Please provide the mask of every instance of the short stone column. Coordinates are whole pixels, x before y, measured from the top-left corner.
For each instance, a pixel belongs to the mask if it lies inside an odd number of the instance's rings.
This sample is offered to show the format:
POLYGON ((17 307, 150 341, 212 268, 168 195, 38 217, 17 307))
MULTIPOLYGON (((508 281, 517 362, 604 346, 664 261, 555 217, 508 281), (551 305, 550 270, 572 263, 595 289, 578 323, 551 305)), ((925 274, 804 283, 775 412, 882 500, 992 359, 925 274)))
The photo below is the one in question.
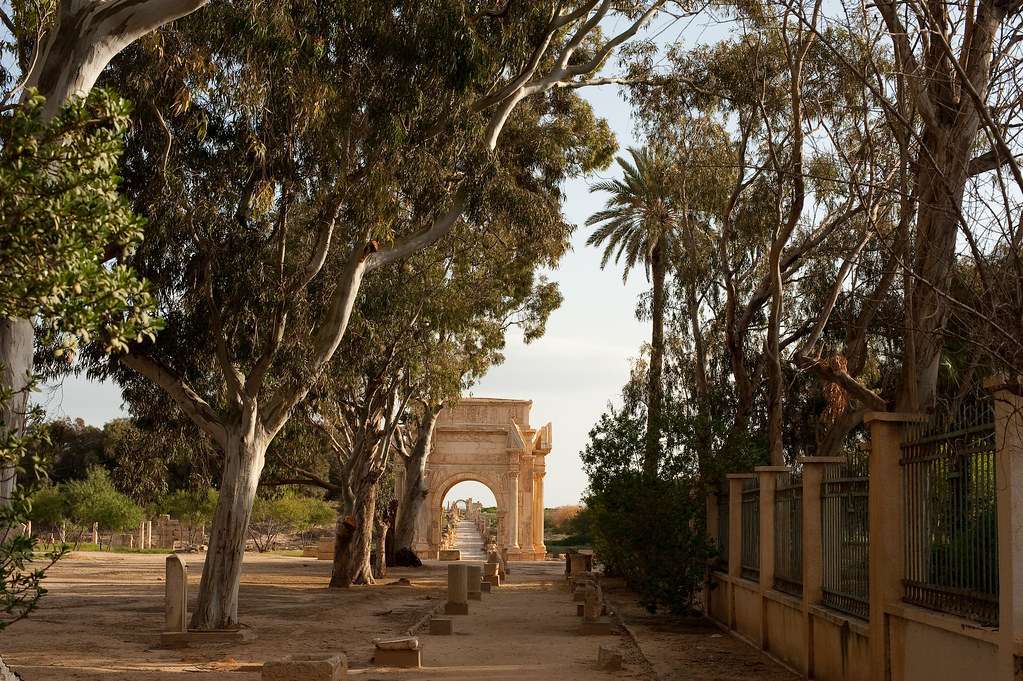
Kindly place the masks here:
POLYGON ((821 491, 825 472, 828 465, 840 465, 846 462, 845 457, 802 457, 797 461, 802 467, 802 589, 803 596, 802 609, 804 632, 803 669, 804 675, 808 678, 814 678, 813 641, 813 632, 810 608, 823 602, 823 574, 822 565, 823 555, 821 491))
POLYGON ((1019 678, 1015 671, 1016 642, 1023 634, 1023 377, 1008 379, 999 376, 985 385, 994 398, 996 452, 999 594, 999 626, 998 681, 1012 681, 1019 678))
POLYGON ((755 469, 759 486, 759 581, 761 596, 761 614, 759 642, 762 648, 768 649, 769 635, 766 616, 767 608, 764 592, 774 589, 775 555, 775 494, 778 477, 791 471, 787 466, 760 466, 755 469))
POLYGON ((165 568, 165 632, 185 632, 187 628, 187 566, 182 558, 175 553, 166 557, 165 568))
POLYGON ((141 521, 139 529, 138 549, 146 549, 146 525, 145 521, 141 521))
POLYGON ((99 540, 98 523, 94 522, 92 526, 92 543, 99 546, 99 540))
POLYGON ((468 586, 467 587, 468 598, 472 600, 482 600, 482 595, 481 583, 483 573, 481 565, 475 564, 466 565, 468 586))
MULTIPOLYGON (((752 478, 754 474, 728 474, 729 506, 728 566, 727 571, 730 579, 735 580, 741 578, 742 526, 742 489, 744 481, 752 478)), ((727 624, 732 629, 736 629, 735 606, 735 588, 729 583, 727 605, 727 624)))
MULTIPOLYGON (((871 660, 884 661, 890 636, 888 619, 885 614, 887 604, 901 602, 905 569, 905 519, 903 509, 902 473, 900 464, 902 436, 905 424, 926 421, 926 415, 894 412, 868 412, 864 417, 864 422, 870 429, 869 477, 870 481, 868 497, 869 511, 869 625, 871 660)), ((870 671, 871 681, 887 681, 886 664, 873 664, 870 671)))
POLYGON ((151 520, 146 520, 146 548, 153 549, 153 538, 152 534, 153 524, 151 520))
POLYGON ((445 608, 445 615, 468 615, 468 576, 467 565, 460 563, 448 565, 448 598, 445 608))

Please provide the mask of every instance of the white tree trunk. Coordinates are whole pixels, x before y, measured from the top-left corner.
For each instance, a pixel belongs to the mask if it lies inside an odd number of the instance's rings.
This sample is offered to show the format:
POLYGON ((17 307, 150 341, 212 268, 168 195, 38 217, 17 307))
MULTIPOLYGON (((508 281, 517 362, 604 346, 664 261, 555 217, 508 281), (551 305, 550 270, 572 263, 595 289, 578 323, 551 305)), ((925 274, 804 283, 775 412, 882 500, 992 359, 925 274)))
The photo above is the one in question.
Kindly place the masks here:
MULTIPOLYGON (((34 88, 47 99, 42 114, 46 120, 51 119, 70 98, 87 96, 109 61, 134 40, 205 5, 209 0, 59 0, 54 24, 43 41, 26 81, 26 88, 34 88)), ((21 396, 22 378, 32 374, 33 327, 30 320, 24 319, 0 320, 0 363, 3 367, 0 387, 17 393, 12 404, 3 408, 3 428, 14 436, 24 432, 27 395, 21 396)), ((0 471, 0 504, 6 505, 13 492, 15 481, 13 466, 4 465, 0 471)))
POLYGON ((222 480, 201 580, 198 602, 191 621, 191 628, 206 630, 238 627, 238 593, 249 522, 269 440, 265 434, 230 429, 228 436, 222 480))
MULTIPOLYGON (((27 387, 31 379, 33 344, 33 330, 30 320, 0 320, 0 378, 3 388, 11 391, 11 398, 5 402, 0 401, 0 415, 4 431, 13 435, 19 435, 24 431, 28 398, 27 387)), ((0 468, 0 505, 7 506, 13 495, 15 484, 15 462, 4 462, 0 468)))
POLYGON ((438 415, 439 409, 428 408, 418 429, 416 442, 410 456, 405 462, 405 486, 398 510, 395 531, 395 550, 405 549, 412 550, 418 518, 428 493, 426 482, 426 466, 438 415))

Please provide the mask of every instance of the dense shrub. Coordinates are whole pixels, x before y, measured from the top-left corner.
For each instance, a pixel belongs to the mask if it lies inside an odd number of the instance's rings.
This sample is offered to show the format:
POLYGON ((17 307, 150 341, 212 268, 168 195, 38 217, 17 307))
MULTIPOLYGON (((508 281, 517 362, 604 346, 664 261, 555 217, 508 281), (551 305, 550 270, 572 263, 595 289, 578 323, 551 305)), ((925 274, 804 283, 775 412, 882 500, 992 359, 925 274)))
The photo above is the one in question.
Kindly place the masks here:
POLYGON ((593 546, 598 557, 609 572, 623 576, 628 584, 640 597, 641 603, 652 612, 663 606, 675 614, 691 611, 695 596, 702 586, 711 549, 704 530, 703 506, 695 496, 697 487, 685 479, 659 480, 645 478, 639 471, 627 471, 606 480, 601 491, 587 497, 588 516, 592 526, 593 546))

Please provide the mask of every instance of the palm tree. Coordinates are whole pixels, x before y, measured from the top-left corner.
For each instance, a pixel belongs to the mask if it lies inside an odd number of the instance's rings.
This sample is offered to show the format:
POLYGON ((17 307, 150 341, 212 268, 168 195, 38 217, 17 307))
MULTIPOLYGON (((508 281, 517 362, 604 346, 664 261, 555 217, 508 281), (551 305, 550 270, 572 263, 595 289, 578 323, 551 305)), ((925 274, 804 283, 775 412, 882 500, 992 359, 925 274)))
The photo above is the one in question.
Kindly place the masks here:
POLYGON ((623 281, 627 279, 629 272, 642 260, 648 281, 652 278, 652 319, 651 348, 647 406, 647 426, 643 472, 651 477, 656 475, 661 454, 660 437, 663 394, 662 379, 664 344, 665 277, 676 224, 671 198, 669 181, 671 162, 661 151, 645 147, 640 149, 629 148, 633 163, 624 158, 617 159, 623 171, 623 179, 598 182, 591 187, 591 191, 609 193, 604 209, 592 215, 585 223, 589 226, 600 225, 587 240, 587 245, 604 247, 601 268, 605 268, 613 256, 615 263, 624 262, 623 281))

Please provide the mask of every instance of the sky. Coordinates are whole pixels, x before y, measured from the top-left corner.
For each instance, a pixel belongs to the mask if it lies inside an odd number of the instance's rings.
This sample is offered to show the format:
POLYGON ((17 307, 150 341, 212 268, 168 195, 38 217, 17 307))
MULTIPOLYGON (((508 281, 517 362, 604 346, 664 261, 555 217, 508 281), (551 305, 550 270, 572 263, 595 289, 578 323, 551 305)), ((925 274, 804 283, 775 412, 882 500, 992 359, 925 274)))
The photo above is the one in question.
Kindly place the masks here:
MULTIPOLYGON (((642 270, 633 272, 624 284, 621 269, 612 263, 607 270, 600 270, 600 250, 584 245, 591 230, 584 221, 604 204, 604 195, 590 193, 589 185, 598 180, 621 175, 616 163, 606 172, 568 181, 564 187, 566 219, 578 226, 572 238, 572 247, 549 277, 558 282, 565 302, 549 319, 544 337, 526 346, 514 330, 509 334, 504 363, 494 367, 468 392, 469 396, 532 399, 531 425, 537 428, 551 421, 553 428, 553 448, 547 459, 545 486, 545 507, 578 503, 587 483, 578 453, 584 448, 588 433, 610 401, 618 402, 621 388, 628 379, 632 359, 638 358, 643 343, 649 339, 649 328, 635 318, 636 302, 648 286, 642 270)), ((38 396, 51 418, 78 418, 97 426, 125 414, 117 387, 70 376, 38 396)), ((637 144, 630 108, 615 85, 580 90, 597 115, 606 119, 618 139, 620 153, 637 144)), ((686 35, 690 42, 702 42, 721 29, 674 23, 651 26, 650 34, 663 43, 686 35)), ((493 499, 492 493, 479 483, 468 482, 453 488, 449 497, 493 499)))

